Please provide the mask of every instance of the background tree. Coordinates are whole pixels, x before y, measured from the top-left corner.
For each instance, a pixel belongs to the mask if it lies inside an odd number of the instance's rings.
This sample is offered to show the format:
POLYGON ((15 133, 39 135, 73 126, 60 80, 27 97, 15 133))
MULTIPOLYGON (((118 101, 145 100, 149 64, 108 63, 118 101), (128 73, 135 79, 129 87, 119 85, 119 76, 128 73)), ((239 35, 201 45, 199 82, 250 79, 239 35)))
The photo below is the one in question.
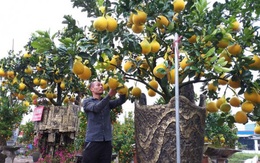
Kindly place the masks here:
POLYGON ((29 121, 24 124, 20 125, 19 129, 23 134, 21 138, 19 138, 19 143, 26 145, 31 144, 33 144, 34 136, 34 123, 31 121, 29 121))
POLYGON ((135 142, 134 133, 134 122, 133 115, 130 111, 127 116, 125 116, 124 120, 122 123, 120 122, 114 124, 113 127, 113 145, 114 153, 115 151, 118 155, 119 159, 120 162, 124 162, 128 163, 132 161, 134 157, 134 146, 135 142))
POLYGON ((13 130, 17 129, 20 124, 22 120, 23 116, 29 112, 29 107, 24 105, 20 102, 14 98, 14 97, 10 92, 7 86, 8 85, 2 85, 0 88, 0 134, 0 145, 6 145, 6 141, 11 139, 9 138, 11 138, 13 134, 13 130))
POLYGON ((91 63, 81 63, 81 59, 78 55, 77 50, 77 44, 79 40, 84 38, 83 29, 77 27, 74 19, 69 16, 64 16, 65 19, 63 23, 67 24, 67 27, 51 36, 49 32, 37 31, 34 33, 25 47, 26 53, 24 54, 16 54, 12 51, 10 51, 8 57, 2 59, 1 62, 0 75, 5 78, 4 82, 8 84, 12 87, 12 92, 16 93, 17 99, 30 102, 36 105, 40 102, 46 105, 51 104, 56 106, 60 106, 69 102, 75 102, 77 97, 80 99, 82 95, 81 91, 86 93, 86 87, 83 81, 89 79, 91 76, 91 72, 87 65, 91 63), (79 72, 81 72, 81 77, 75 74, 79 72), (56 38, 60 42, 56 44, 56 38), (75 67, 74 63, 75 60, 75 67))

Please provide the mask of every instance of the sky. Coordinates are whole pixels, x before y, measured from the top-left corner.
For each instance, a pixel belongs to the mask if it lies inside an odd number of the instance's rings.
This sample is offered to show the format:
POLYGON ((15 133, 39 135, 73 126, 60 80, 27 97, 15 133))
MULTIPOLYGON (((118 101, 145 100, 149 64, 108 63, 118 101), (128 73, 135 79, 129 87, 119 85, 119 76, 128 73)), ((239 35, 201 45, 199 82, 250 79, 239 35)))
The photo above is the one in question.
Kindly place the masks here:
POLYGON ((6 56, 7 56, 9 49, 11 51, 13 47, 15 52, 23 51, 23 46, 27 43, 32 33, 38 30, 49 31, 53 34, 64 27, 62 23, 64 15, 71 15, 74 19, 78 20, 80 26, 85 26, 88 22, 86 18, 86 13, 82 13, 80 8, 72 8, 72 3, 68 0, 2 0, 0 3, 0 20, 1 24, 0 27, 0 58, 6 56))

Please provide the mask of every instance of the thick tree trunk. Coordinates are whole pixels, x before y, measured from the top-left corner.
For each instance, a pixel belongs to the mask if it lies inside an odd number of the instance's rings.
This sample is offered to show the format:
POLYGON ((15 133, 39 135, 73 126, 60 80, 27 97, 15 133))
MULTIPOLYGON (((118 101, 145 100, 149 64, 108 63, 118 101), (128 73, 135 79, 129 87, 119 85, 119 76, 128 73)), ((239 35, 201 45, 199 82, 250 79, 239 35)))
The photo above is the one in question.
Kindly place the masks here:
MULTIPOLYGON (((176 143, 175 108, 175 98, 172 98, 168 104, 164 105, 155 105, 151 106, 143 105, 143 100, 135 103, 135 125, 136 145, 137 157, 138 163, 176 163, 176 143)), ((197 106, 192 102, 185 97, 180 95, 179 102, 180 125, 181 157, 181 163, 201 163, 202 161, 204 141, 204 135, 205 123, 206 111, 204 108, 197 106)))

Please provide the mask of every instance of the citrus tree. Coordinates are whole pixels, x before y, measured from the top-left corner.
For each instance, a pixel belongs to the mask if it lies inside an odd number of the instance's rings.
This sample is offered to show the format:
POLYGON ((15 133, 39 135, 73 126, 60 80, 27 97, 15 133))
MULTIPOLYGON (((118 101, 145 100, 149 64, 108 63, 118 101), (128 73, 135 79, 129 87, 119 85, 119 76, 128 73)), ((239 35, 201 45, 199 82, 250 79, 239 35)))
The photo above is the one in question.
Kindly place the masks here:
POLYGON ((110 1, 106 0, 92 1, 72 0, 73 6, 81 8, 83 12, 87 12, 89 24, 86 28, 78 27, 75 20, 69 16, 65 16, 64 22, 68 27, 51 35, 50 32, 38 31, 31 38, 25 48, 28 53, 23 55, 10 52, 10 56, 1 60, 1 75, 6 77, 7 83, 13 84, 13 92, 17 94, 17 98, 22 100, 31 96, 24 97, 26 93, 35 93, 30 97, 34 100, 37 96, 46 98, 48 103, 55 105, 61 105, 69 100, 73 101, 76 93, 87 92, 84 80, 98 79, 104 82, 104 87, 117 88, 119 93, 126 94, 132 99, 140 96, 141 92, 145 92, 152 97, 157 94, 163 98, 166 104, 174 95, 175 89, 175 56, 179 56, 179 81, 180 87, 193 83, 203 82, 202 92, 210 98, 206 107, 209 112, 216 112, 220 110, 224 112, 229 112, 232 104, 230 102, 233 95, 240 100, 234 106, 242 109, 228 119, 240 123, 246 123, 249 118, 255 121, 259 120, 260 115, 259 108, 260 99, 259 90, 259 79, 253 76, 259 71, 259 34, 257 22, 259 17, 259 2, 251 0, 227 0, 223 3, 217 2, 211 5, 205 0, 176 0, 132 1, 126 0, 110 1), (181 43, 179 47, 180 53, 174 54, 174 33, 179 33, 181 43), (133 81, 144 84, 148 90, 142 90, 136 85, 128 88, 125 83, 129 81, 133 81), (229 97, 228 92, 232 92, 232 97, 229 97))
POLYGON ((115 123, 113 129, 113 150, 118 154, 120 162, 130 162, 133 160, 134 156, 134 146, 135 142, 134 133, 134 124, 133 113, 131 112, 130 111, 126 117, 125 117, 123 122, 121 123, 115 123))
POLYGON ((0 140, 0 145, 6 145, 6 141, 10 140, 13 134, 13 130, 17 129, 21 122, 24 115, 28 113, 29 113, 29 107, 25 104, 22 103, 13 96, 9 91, 7 85, 2 85, 0 88, 0 134, 1 142, 0 140))
POLYGON ((26 53, 22 54, 21 52, 17 54, 10 50, 8 57, 1 59, 0 75, 4 78, 4 82, 10 85, 11 92, 16 95, 18 100, 25 101, 36 105, 40 104, 60 106, 69 102, 76 102, 76 96, 80 99, 82 92, 86 92, 86 88, 83 81, 89 79, 92 73, 87 66, 91 63, 81 63, 81 57, 79 57, 76 49, 79 40, 84 38, 83 29, 76 26, 75 22, 76 21, 69 16, 65 16, 64 23, 68 25, 65 29, 58 32, 51 36, 50 32, 36 31, 25 46, 26 53), (56 38, 60 42, 56 46, 56 38))
POLYGON ((31 144, 33 144, 34 136, 34 123, 31 121, 29 121, 24 124, 20 125, 19 129, 23 134, 21 138, 19 138, 19 142, 22 144, 26 145, 31 144))
POLYGON ((127 0, 113 1, 103 1, 91 2, 87 1, 73 0, 73 6, 82 8, 82 12, 86 12, 92 21, 88 28, 86 37, 79 48, 85 52, 84 58, 95 65, 95 70, 102 73, 99 77, 112 88, 116 87, 125 80, 144 84, 147 89, 141 91, 137 86, 129 87, 130 97, 138 97, 143 92, 152 97, 157 94, 161 96, 166 104, 174 95, 175 91, 175 55, 179 56, 179 81, 180 87, 193 83, 203 82, 202 91, 209 99, 206 106, 208 112, 216 112, 221 111, 227 114, 233 106, 242 108, 234 115, 230 115, 226 120, 230 122, 246 123, 249 118, 255 121, 259 120, 259 79, 257 79, 257 73, 260 69, 259 64, 260 60, 259 55, 259 27, 257 23, 259 16, 257 9, 259 3, 249 0, 244 1, 240 0, 220 2, 216 2, 210 5, 206 0, 201 0, 195 1, 189 0, 185 1, 181 0, 167 1, 131 1, 127 0), (174 54, 174 33, 179 34, 181 42, 179 46, 180 54, 174 54), (112 78, 116 78, 116 80, 108 80, 112 78))

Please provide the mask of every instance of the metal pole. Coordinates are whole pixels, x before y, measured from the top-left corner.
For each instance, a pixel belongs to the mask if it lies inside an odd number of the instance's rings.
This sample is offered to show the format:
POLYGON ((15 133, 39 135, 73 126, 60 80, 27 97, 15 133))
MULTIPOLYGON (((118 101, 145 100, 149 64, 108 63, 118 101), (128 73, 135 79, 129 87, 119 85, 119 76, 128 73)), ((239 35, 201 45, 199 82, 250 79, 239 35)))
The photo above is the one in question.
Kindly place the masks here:
POLYGON ((174 51, 175 57, 175 110, 176 128, 176 149, 177 154, 176 163, 181 163, 180 150, 180 133, 179 111, 179 70, 178 72, 179 66, 179 55, 178 44, 179 38, 177 33, 175 33, 174 43, 175 53, 174 51))

